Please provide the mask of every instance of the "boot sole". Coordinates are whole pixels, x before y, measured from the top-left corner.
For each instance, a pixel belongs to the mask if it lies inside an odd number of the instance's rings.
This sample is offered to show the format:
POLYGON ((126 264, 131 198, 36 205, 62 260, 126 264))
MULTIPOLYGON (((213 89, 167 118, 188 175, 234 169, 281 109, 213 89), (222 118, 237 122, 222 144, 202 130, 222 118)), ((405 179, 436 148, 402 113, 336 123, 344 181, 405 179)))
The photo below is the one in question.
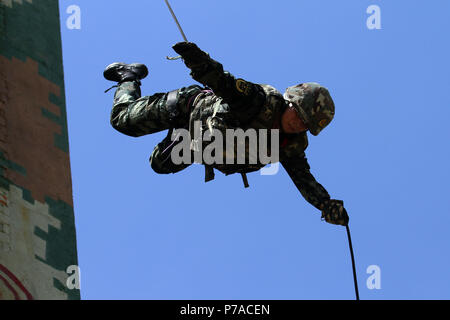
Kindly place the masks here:
POLYGON ((103 76, 108 80, 118 82, 121 80, 119 74, 118 76, 117 71, 118 69, 128 67, 128 69, 136 74, 138 80, 144 79, 148 74, 148 68, 143 64, 138 63, 126 64, 122 62, 116 62, 111 64, 106 67, 103 73, 103 76), (136 70, 137 72, 134 71, 136 70))

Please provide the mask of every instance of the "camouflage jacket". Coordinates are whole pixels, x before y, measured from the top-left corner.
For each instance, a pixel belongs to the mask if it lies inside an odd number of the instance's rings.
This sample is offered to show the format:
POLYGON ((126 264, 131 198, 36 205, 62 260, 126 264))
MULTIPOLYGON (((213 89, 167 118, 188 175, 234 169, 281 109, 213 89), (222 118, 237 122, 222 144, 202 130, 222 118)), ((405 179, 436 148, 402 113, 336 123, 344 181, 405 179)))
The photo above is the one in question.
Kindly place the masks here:
MULTIPOLYGON (((131 107, 127 107, 129 102, 134 101, 137 97, 133 92, 140 87, 134 83, 124 84, 118 89, 132 92, 122 97, 127 97, 124 101, 118 98, 111 115, 111 122, 114 128, 125 134, 133 136, 139 136, 163 130, 167 128, 190 128, 195 120, 201 120, 203 129, 210 128, 224 129, 228 128, 255 129, 279 129, 281 116, 287 105, 281 93, 271 86, 256 84, 241 79, 237 79, 229 73, 224 71, 222 65, 211 59, 205 65, 191 71, 191 75, 198 81, 213 90, 203 90, 198 86, 183 88, 178 91, 178 107, 187 106, 186 116, 179 117, 174 122, 166 117, 167 112, 162 111, 166 108, 167 94, 156 94, 150 97, 139 98, 131 107), (158 120, 148 120, 154 118, 158 120)), ((310 167, 305 156, 305 150, 308 145, 307 133, 295 134, 279 134, 279 160, 300 192, 307 201, 321 211, 331 197, 321 184, 317 182, 310 171, 310 167)), ((174 173, 184 169, 187 165, 174 165, 167 161, 167 156, 162 151, 171 143, 170 134, 156 147, 152 154, 152 168, 159 173, 174 173)), ((225 165, 214 164, 213 167, 226 174, 239 172, 244 173, 257 170, 265 165, 259 164, 225 165)))
MULTIPOLYGON (((211 127, 218 128, 267 129, 279 128, 281 115, 287 107, 286 102, 281 93, 271 86, 256 84, 241 79, 237 79, 228 72, 224 71, 222 65, 213 59, 209 59, 206 63, 191 69, 191 76, 204 85, 212 89, 212 91, 201 94, 195 99, 190 118, 191 125, 194 120, 201 120, 204 127, 211 129, 211 127)), ((307 133, 303 132, 298 134, 279 134, 279 160, 304 198, 317 209, 322 210, 330 199, 328 192, 312 175, 305 153, 308 144, 307 133)), ((264 166, 258 163, 257 165, 215 165, 213 167, 227 174, 238 172, 248 172, 257 170, 264 166)))
MULTIPOLYGON (((271 86, 251 83, 240 79, 236 79, 230 74, 222 71, 220 67, 209 71, 209 75, 204 78, 220 79, 220 81, 206 81, 202 83, 213 89, 215 94, 205 95, 199 98, 194 105, 194 111, 191 115, 191 119, 228 119, 219 125, 215 124, 216 128, 222 126, 240 128, 245 130, 249 128, 264 129, 279 128, 281 116, 287 105, 281 93, 271 86), (241 86, 247 88, 242 92, 233 90, 241 86), (203 111, 195 113, 198 109, 203 111)), ((279 156, 280 162, 304 198, 317 209, 321 210, 330 197, 326 190, 314 177, 311 173, 309 164, 305 155, 305 151, 308 145, 308 140, 306 132, 295 134, 283 134, 280 129, 279 142, 279 156)), ((237 172, 248 172, 257 170, 265 165, 259 164, 255 165, 234 165, 213 165, 217 169, 226 174, 237 172)), ((268 145, 267 150, 271 150, 268 145)))

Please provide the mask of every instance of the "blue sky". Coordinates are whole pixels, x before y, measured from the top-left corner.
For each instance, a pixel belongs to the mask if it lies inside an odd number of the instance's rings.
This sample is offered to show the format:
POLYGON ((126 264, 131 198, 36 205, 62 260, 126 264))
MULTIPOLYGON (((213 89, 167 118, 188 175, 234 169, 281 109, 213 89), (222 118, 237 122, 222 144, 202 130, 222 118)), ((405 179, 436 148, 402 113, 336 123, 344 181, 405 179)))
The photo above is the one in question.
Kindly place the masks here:
MULTIPOLYGON (((102 92, 113 84, 102 78, 103 67, 114 61, 146 63, 151 73, 142 84, 143 95, 164 92, 195 83, 182 61, 166 61, 166 55, 174 55, 171 45, 183 40, 163 1, 61 0, 60 5, 73 188, 79 262, 81 269, 81 294, 83 299, 354 299, 351 264, 345 229, 320 221, 320 212, 304 200, 282 168, 277 175, 263 176, 256 172, 248 175, 250 188, 244 189, 240 175, 225 176, 218 172, 215 181, 204 183, 204 167, 194 165, 176 175, 158 175, 151 170, 148 159, 154 146, 165 137, 166 131, 134 139, 118 133, 108 124, 114 91, 102 92), (67 9, 72 4, 81 8, 81 30, 66 29, 67 9)), ((290 85, 313 81, 328 87, 336 105, 336 118, 318 137, 311 136, 307 154, 312 172, 334 198, 343 200, 349 214, 362 299, 450 299, 450 263, 449 130, 450 48, 448 41, 450 3, 444 0, 422 1, 345 0, 293 1, 192 1, 170 0, 189 40, 195 42, 234 75, 253 82, 271 84, 282 92, 290 85), (368 30, 366 7, 374 4, 381 8, 381 30, 368 30), (381 270, 381 289, 368 290, 366 268, 377 264, 381 270)))

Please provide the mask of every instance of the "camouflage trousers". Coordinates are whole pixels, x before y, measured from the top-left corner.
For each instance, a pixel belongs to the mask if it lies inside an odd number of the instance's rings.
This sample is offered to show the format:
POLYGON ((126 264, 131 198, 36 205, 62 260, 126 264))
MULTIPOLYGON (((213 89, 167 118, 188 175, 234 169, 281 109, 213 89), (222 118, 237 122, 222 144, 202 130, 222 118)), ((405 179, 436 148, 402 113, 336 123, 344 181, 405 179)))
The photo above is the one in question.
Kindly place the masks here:
POLYGON ((156 93, 150 96, 141 97, 140 81, 131 81, 120 84, 115 92, 113 106, 110 121, 112 126, 121 133, 131 136, 137 137, 169 129, 167 137, 155 147, 150 158, 150 164, 154 171, 158 173, 172 173, 179 172, 191 164, 184 164, 176 165, 171 161, 170 152, 174 144, 171 140, 173 129, 180 128, 188 128, 191 108, 194 98, 203 90, 199 85, 194 85, 165 93, 156 93))

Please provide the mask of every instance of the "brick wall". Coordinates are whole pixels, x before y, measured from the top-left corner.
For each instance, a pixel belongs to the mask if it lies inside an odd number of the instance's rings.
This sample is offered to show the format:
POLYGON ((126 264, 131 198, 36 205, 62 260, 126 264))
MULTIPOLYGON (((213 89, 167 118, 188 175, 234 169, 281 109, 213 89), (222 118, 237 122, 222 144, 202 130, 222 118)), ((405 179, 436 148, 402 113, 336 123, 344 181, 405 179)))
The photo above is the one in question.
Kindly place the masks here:
POLYGON ((79 289, 67 289, 67 267, 77 265, 76 244, 65 98, 58 0, 0 0, 0 299, 80 299, 79 289))

